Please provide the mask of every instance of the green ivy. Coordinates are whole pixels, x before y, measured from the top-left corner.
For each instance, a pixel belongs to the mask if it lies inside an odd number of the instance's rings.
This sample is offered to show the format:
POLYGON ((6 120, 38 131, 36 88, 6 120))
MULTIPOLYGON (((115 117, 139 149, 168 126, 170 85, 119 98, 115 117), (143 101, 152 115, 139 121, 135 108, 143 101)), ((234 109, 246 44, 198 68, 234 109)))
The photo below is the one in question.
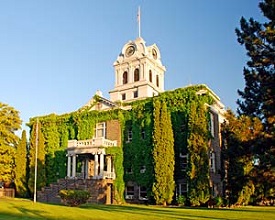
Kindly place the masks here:
MULTIPOLYGON (((206 164, 207 150, 207 144, 210 138, 208 127, 208 121, 207 108, 205 104, 212 105, 214 93, 210 95, 207 88, 203 84, 198 86, 191 86, 161 93, 159 96, 126 104, 131 106, 132 110, 122 110, 117 108, 107 111, 91 111, 87 108, 83 108, 77 111, 61 115, 52 114, 40 117, 41 127, 42 132, 45 138, 46 168, 47 183, 53 182, 60 178, 64 178, 66 174, 66 150, 68 140, 75 139, 80 140, 92 138, 96 123, 116 119, 120 122, 122 133, 122 146, 115 148, 111 148, 107 149, 108 154, 114 155, 114 164, 116 172, 116 179, 114 183, 116 193, 115 198, 119 204, 123 202, 124 184, 131 180, 141 186, 145 186, 148 190, 148 195, 150 195, 152 190, 154 166, 152 156, 152 133, 154 128, 153 119, 153 99, 157 99, 166 103, 168 112, 171 116, 174 139, 175 161, 175 180, 186 178, 192 182, 190 193, 198 187, 198 194, 190 194, 189 199, 194 198, 201 202, 205 200, 209 193, 209 177, 200 167, 201 162, 206 164), (178 155, 181 153, 193 155, 189 160, 187 172, 181 172, 179 168, 180 163, 178 155), (132 128, 132 141, 128 142, 128 130, 132 128), (146 167, 145 173, 140 173, 141 165, 146 167), (197 92, 201 90, 208 91, 204 94, 198 95, 197 92), (196 182, 193 177, 194 173, 199 176, 196 182), (132 173, 126 172, 132 169, 132 173), (198 156, 202 159, 197 160, 198 156)), ((36 119, 32 117, 28 125, 32 129, 36 119)), ((121 106, 126 105, 120 102, 121 106)))
POLYGON ((112 147, 106 149, 106 153, 112 155, 114 159, 114 165, 116 176, 116 178, 114 182, 114 195, 115 195, 114 199, 116 204, 121 204, 125 202, 124 197, 124 192, 125 186, 123 178, 124 173, 123 162, 123 151, 121 147, 112 147))

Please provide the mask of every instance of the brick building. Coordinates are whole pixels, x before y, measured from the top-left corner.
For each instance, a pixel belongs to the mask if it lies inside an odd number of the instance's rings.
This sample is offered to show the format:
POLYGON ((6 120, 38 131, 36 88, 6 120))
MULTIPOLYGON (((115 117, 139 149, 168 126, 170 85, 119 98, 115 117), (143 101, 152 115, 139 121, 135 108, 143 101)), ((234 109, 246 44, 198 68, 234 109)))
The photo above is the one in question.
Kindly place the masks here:
MULTIPOLYGON (((67 147, 67 174, 65 180, 59 180, 59 184, 53 184, 38 195, 38 200, 43 201, 58 201, 50 198, 52 197, 56 199, 58 191, 63 188, 74 188, 76 185, 80 188, 88 189, 92 192, 97 191, 91 202, 113 203, 114 192, 112 186, 116 178, 116 170, 114 166, 114 156, 109 154, 107 149, 120 147, 124 150, 131 145, 133 133, 131 129, 125 130, 125 126, 124 122, 118 120, 111 119, 95 123, 93 136, 88 139, 82 140, 69 140, 67 147)), ((147 47, 143 38, 139 37, 136 40, 127 42, 123 47, 121 52, 113 64, 115 80, 114 87, 109 93, 110 99, 104 98, 100 91, 84 106, 79 111, 85 110, 103 112, 119 109, 122 111, 131 111, 132 107, 131 103, 140 100, 146 100, 156 97, 165 92, 164 88, 165 68, 161 61, 161 54, 159 49, 156 44, 147 47)), ((222 195, 223 191, 221 172, 221 144, 220 125, 224 120, 223 116, 225 111, 224 106, 217 95, 205 85, 201 85, 201 89, 196 92, 196 96, 210 95, 213 100, 212 105, 204 104, 209 111, 209 132, 212 137, 209 141, 209 182, 212 196, 222 195)), ((128 202, 141 202, 148 199, 148 188, 138 183, 133 177, 125 181, 124 199, 128 202)), ((183 175, 175 176, 176 188, 175 193, 178 195, 187 195, 189 184, 187 179, 183 175)), ((189 156, 189 152, 181 152, 174 156, 178 159, 179 169, 175 171, 178 173, 186 171, 189 156)), ((145 165, 141 165, 139 172, 140 174, 153 175, 145 165)), ((124 167, 124 174, 129 176, 133 172, 130 167, 124 167)), ((125 153, 124 160, 132 160, 125 153)), ((141 140, 145 134, 144 131, 141 131, 141 140)))

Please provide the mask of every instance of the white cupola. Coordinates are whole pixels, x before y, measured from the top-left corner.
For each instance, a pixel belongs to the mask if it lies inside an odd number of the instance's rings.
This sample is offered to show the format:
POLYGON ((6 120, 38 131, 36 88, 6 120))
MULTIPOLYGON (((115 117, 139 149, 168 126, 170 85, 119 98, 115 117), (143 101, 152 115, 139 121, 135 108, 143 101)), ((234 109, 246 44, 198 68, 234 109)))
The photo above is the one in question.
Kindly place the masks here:
POLYGON ((140 36, 134 41, 130 41, 124 45, 121 52, 116 60, 113 65, 115 73, 115 86, 113 90, 109 91, 111 101, 114 102, 118 101, 125 102, 133 101, 139 99, 143 99, 149 97, 155 96, 164 91, 164 74, 166 70, 165 66, 162 65, 161 59, 160 52, 156 44, 147 47, 144 40, 140 36))

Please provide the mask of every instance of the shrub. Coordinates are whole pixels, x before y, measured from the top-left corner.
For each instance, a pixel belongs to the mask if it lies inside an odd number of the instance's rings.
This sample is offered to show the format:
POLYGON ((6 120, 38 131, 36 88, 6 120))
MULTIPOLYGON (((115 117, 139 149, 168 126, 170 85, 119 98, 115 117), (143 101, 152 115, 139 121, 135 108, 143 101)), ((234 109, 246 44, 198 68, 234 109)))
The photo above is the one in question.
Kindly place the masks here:
POLYGON ((60 190, 59 195, 61 197, 62 201, 65 205, 74 206, 80 206, 78 205, 82 204, 86 203, 90 196, 90 193, 88 191, 82 190, 60 190))
POLYGON ((223 204, 223 198, 221 196, 217 196, 216 198, 215 196, 214 202, 215 200, 215 204, 217 207, 221 207, 223 204))
POLYGON ((182 196, 184 195, 180 195, 177 197, 177 201, 178 205, 183 206, 184 206, 186 201, 186 197, 182 196))

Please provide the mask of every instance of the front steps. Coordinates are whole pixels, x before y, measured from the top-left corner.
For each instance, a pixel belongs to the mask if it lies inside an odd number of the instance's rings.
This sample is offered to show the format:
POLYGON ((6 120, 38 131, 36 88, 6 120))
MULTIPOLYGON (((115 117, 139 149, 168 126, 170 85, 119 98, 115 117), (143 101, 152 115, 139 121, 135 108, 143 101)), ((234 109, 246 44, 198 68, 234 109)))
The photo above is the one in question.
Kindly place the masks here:
POLYGON ((101 180, 93 179, 60 179, 56 182, 58 183, 53 183, 46 187, 42 188, 42 190, 37 192, 37 201, 41 202, 50 203, 61 203, 61 199, 59 195, 58 195, 60 190, 65 189, 70 190, 86 190, 90 192, 90 198, 88 199, 88 203, 99 204, 112 204, 112 188, 113 180, 111 179, 99 179, 101 180))

